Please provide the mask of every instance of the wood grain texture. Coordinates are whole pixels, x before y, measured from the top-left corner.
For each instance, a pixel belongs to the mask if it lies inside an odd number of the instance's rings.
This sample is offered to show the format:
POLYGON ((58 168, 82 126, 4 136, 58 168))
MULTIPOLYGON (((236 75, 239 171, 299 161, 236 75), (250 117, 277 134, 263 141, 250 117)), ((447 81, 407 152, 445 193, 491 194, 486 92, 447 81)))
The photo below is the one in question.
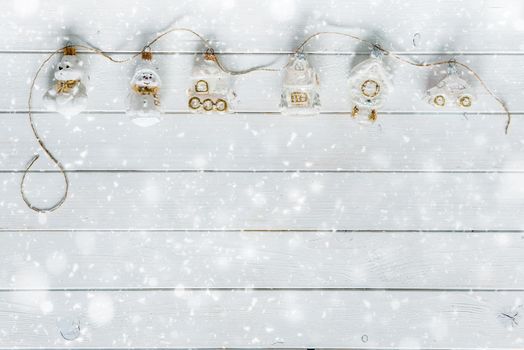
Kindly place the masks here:
MULTIPOLYGON (((87 111, 124 111, 130 88, 130 81, 135 68, 135 62, 120 64, 113 63, 98 55, 84 55, 86 69, 90 79, 86 82, 89 98, 87 111)), ((447 66, 432 68, 421 68, 399 63, 394 59, 386 57, 385 62, 391 67, 394 78, 394 88, 380 112, 427 112, 437 113, 441 111, 424 101, 426 90, 445 77, 447 66)), ((524 112, 524 104, 522 84, 524 73, 520 56, 500 56, 463 55, 455 58, 475 69, 490 88, 505 101, 511 111, 524 112)), ((348 77, 351 68, 367 57, 361 56, 331 54, 327 55, 310 55, 310 62, 318 71, 320 78, 320 97, 324 112, 349 112, 352 107, 349 94, 348 77)), ((278 112, 282 85, 282 73, 260 71, 234 77, 234 89, 238 96, 233 108, 240 112, 278 112)), ((17 111, 27 111, 27 98, 32 79, 39 66, 48 54, 0 54, 0 65, 12 74, 7 75, 5 84, 10 87, 8 92, 0 95, 0 109, 6 112, 17 111)), ((191 70, 194 64, 195 54, 155 55, 162 80, 161 98, 164 110, 174 112, 188 112, 186 91, 189 87, 191 70)), ((221 55, 223 63, 228 69, 239 70, 262 65, 281 69, 287 62, 289 54, 251 54, 247 55, 221 55)), ((465 73, 465 77, 476 90, 477 99, 467 112, 491 112, 504 113, 501 107, 480 85, 473 76, 465 73)), ((52 84, 53 65, 59 58, 58 54, 43 71, 37 81, 33 104, 33 110, 43 110, 42 97, 52 84)), ((449 55, 412 57, 414 61, 427 62, 448 60, 454 57, 449 55)), ((462 113, 467 111, 458 107, 444 110, 462 113)), ((127 58, 130 54, 117 56, 127 58)))
MULTIPOLYGON (((5 1, 0 7, 0 65, 5 73, 0 96, 0 349, 309 348, 396 349, 523 349, 522 322, 524 290, 524 155, 523 22, 524 4, 518 0, 443 0, 371 1, 263 0, 255 2, 200 0, 146 2, 133 0, 51 2, 47 1, 5 1), (32 76, 48 53, 68 42, 95 45, 125 59, 158 33, 172 26, 189 27, 211 39, 226 66, 236 70, 264 64, 280 68, 303 39, 315 31, 334 30, 360 35, 402 55, 423 62, 455 58, 472 66, 515 114, 509 136, 503 134, 505 118, 501 109, 471 77, 478 99, 471 110, 436 111, 422 100, 425 90, 443 77, 445 69, 419 69, 386 59, 393 69, 395 89, 373 126, 349 119, 348 70, 367 56, 369 48, 347 38, 326 35, 305 48, 321 79, 322 116, 310 118, 283 117, 278 114, 282 74, 259 72, 234 78, 238 98, 235 115, 190 116, 187 112, 186 92, 195 52, 202 51, 202 45, 190 34, 173 34, 153 47, 163 81, 162 101, 166 114, 159 125, 146 129, 135 127, 123 114, 134 62, 117 65, 91 54, 82 54, 90 77, 88 112, 69 120, 42 110, 41 97, 50 84, 55 57, 37 81, 34 104, 36 125, 52 151, 70 172, 71 192, 63 207, 50 214, 37 214, 26 207, 19 194, 21 171, 37 148, 27 121, 27 98, 32 76), (67 342, 60 334, 64 317, 79 321, 81 337, 67 342)), ((27 182, 28 195, 37 205, 59 198, 63 179, 44 156, 37 163, 27 182)))
POLYGON ((87 231, 62 233, 40 231, 36 232, 2 233, 0 249, 0 290, 54 289, 199 288, 313 288, 462 289, 524 289, 524 235, 520 233, 452 233, 436 232, 428 233, 406 232, 393 233, 371 232, 167 232, 107 232, 87 231))
MULTIPOLYGON (((328 1, 319 6, 317 1, 267 0, 255 2, 202 0, 197 3, 187 0, 174 2, 166 1, 147 3, 137 0, 118 0, 89 3, 79 0, 72 0, 59 6, 49 1, 5 3, 0 18, 1 31, 0 48, 7 50, 51 50, 68 40, 77 42, 80 38, 108 50, 139 50, 158 32, 174 26, 191 27, 215 42, 219 50, 238 52, 262 52, 289 51, 295 48, 307 35, 320 30, 340 30, 360 34, 373 41, 378 37, 385 45, 403 51, 440 52, 444 51, 523 52, 524 33, 520 21, 523 9, 520 0, 484 0, 458 3, 452 0, 437 1, 424 0, 360 2, 328 1), (414 39, 416 32, 421 35, 414 39)), ((198 44, 193 36, 185 34, 167 39, 158 44, 157 49, 178 50, 193 50, 198 44)), ((353 50, 361 48, 349 39, 334 38, 315 42, 311 50, 353 50)))
POLYGON ((259 348, 317 348, 413 349, 417 348, 440 349, 470 349, 481 348, 516 349, 522 346, 521 326, 513 324, 504 314, 512 315, 522 309, 522 292, 487 293, 483 292, 437 292, 279 291, 189 291, 179 288, 171 291, 65 292, 0 292, 0 327, 5 330, 0 335, 0 348, 7 349, 16 347, 75 348, 192 348, 196 347, 259 348), (64 317, 79 320, 81 336, 72 342, 64 341, 56 324, 64 317))
MULTIPOLYGON (((523 118, 515 118, 509 135, 503 135, 504 117, 499 115, 469 116, 465 118, 459 115, 385 115, 375 125, 366 125, 342 115, 323 115, 312 118, 303 118, 261 115, 215 116, 165 115, 161 123, 149 128, 136 127, 125 115, 101 114, 81 115, 68 120, 56 115, 35 115, 36 125, 51 150, 69 170, 89 171, 94 170, 160 170, 164 171, 195 170, 326 171, 524 171, 523 118)), ((33 153, 40 151, 32 135, 29 123, 21 116, 0 116, 4 137, 0 137, 0 171, 23 170, 33 153)), ((54 170, 53 165, 44 156, 33 170, 54 170)))
MULTIPOLYGON (((524 174, 469 174, 431 173, 427 174, 409 173, 402 174, 376 173, 294 173, 71 173, 70 197, 60 210, 46 215, 37 215, 25 206, 19 195, 20 174, 0 174, 0 206, 0 228, 7 229, 232 229, 277 230, 281 229, 398 230, 520 230, 524 228, 521 218, 524 213, 524 174)), ((33 173, 28 177, 27 191, 34 204, 44 204, 43 200, 57 200, 63 183, 60 174, 33 173)))

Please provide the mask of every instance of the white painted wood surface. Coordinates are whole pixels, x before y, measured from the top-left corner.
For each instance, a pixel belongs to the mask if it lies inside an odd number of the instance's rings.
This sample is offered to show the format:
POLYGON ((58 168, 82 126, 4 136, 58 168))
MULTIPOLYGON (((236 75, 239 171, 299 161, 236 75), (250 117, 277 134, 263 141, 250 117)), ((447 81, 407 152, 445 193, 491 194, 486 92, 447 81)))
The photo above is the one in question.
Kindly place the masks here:
POLYGON ((467 349, 500 347, 516 349, 522 347, 522 335, 507 316, 522 309, 522 292, 485 293, 479 292, 319 291, 190 291, 180 288, 174 291, 138 292, 134 291, 72 292, 6 292, 0 294, 0 312, 6 332, 0 334, 1 348, 25 347, 66 348, 73 346, 81 348, 123 348, 134 347, 143 349, 152 347, 167 348, 219 347, 234 348, 242 347, 263 348, 304 348, 308 347, 386 349, 436 348, 441 349, 454 348, 467 349), (79 321, 82 334, 75 342, 67 342, 60 335, 57 322, 65 316, 79 321))
MULTIPOLYGON (((145 42, 159 32, 174 26, 189 27, 218 42, 218 49, 234 52, 288 52, 295 48, 307 34, 327 29, 336 29, 361 33, 372 39, 377 36, 382 37, 386 44, 403 51, 437 52, 448 51, 460 52, 521 53, 524 49, 522 45, 524 35, 521 22, 523 10, 522 2, 518 0, 483 0, 458 4, 452 0, 446 0, 437 2, 410 0, 400 2, 376 1, 371 3, 327 1, 320 8, 316 1, 264 0, 255 3, 231 0, 222 1, 204 0, 198 2, 183 0, 175 3, 160 1, 152 4, 134 0, 100 1, 90 5, 81 0, 71 0, 64 4, 49 6, 45 1, 5 4, 1 15, 3 32, 0 45, 8 50, 55 50, 56 44, 68 39, 73 40, 80 38, 108 50, 140 50, 145 42), (413 45, 413 37, 417 32, 420 36, 413 45)), ((184 33, 178 39, 172 38, 159 43, 159 48, 171 51, 182 50, 195 50, 196 38, 184 33)), ((335 50, 354 50, 356 45, 348 39, 343 46, 338 39, 328 43, 323 40, 314 47, 335 50)))
POLYGON ((0 248, 0 264, 4 267, 0 274, 0 287, 4 290, 58 289, 195 288, 345 288, 349 289, 368 288, 477 290, 482 289, 517 290, 524 289, 524 266, 521 262, 524 243, 523 233, 491 233, 401 232, 395 233, 373 232, 188 232, 157 231, 137 232, 104 232, 96 231, 64 232, 4 232, 3 244, 0 248))
MULTIPOLYGON (((327 171, 496 171, 507 172, 524 170, 524 144, 522 140, 524 125, 522 118, 514 118, 510 134, 503 136, 504 118, 498 115, 469 116, 465 118, 459 115, 427 115, 405 114, 384 116, 374 126, 362 125, 346 116, 331 114, 308 118, 259 115, 216 116, 166 115, 161 123, 149 128, 140 128, 131 123, 125 115, 97 114, 80 115, 70 120, 51 114, 35 115, 35 120, 49 147, 70 171, 116 170, 127 171, 139 169, 165 171, 190 170, 327 171)), ((8 133, 1 141, 0 171, 23 170, 32 154, 40 150, 23 115, 3 116, 3 124, 8 133)), ((53 170, 53 165, 43 156, 36 165, 35 170, 53 170)))
MULTIPOLYGON (((509 174, 463 173, 394 173, 227 173, 108 173, 75 173, 70 175, 70 197, 59 211, 49 214, 37 215, 18 197, 21 174, 0 174, 0 193, 3 198, 10 198, 9 202, 2 203, 3 209, 0 213, 0 229, 99 229, 114 230, 145 229, 207 230, 211 229, 298 230, 524 230, 524 173, 509 174)), ((61 194, 63 183, 60 173, 33 173, 28 177, 27 186, 28 197, 36 204, 46 205, 43 200, 57 200, 61 194)))
MULTIPOLYGON (((267 0, 254 2, 229 1, 69 1, 65 3, 32 0, 0 3, 0 64, 5 71, 0 97, 0 349, 23 348, 310 348, 429 349, 522 348, 522 302, 524 287, 524 170, 523 103, 524 4, 517 0, 450 1, 376 1, 372 2, 267 0), (305 37, 315 31, 336 30, 364 36, 408 58, 427 61, 455 58, 472 66, 515 113, 509 135, 503 135, 505 117, 499 106, 467 75, 477 89, 478 103, 465 115, 463 110, 436 111, 421 100, 425 90, 442 76, 443 69, 426 70, 389 61, 395 72, 395 89, 374 126, 350 120, 346 78, 351 67, 367 56, 368 48, 344 37, 328 36, 313 41, 306 49, 321 78, 322 115, 310 119, 278 116, 281 75, 274 72, 258 72, 236 78, 237 114, 222 116, 195 116, 187 114, 185 92, 194 55, 203 48, 190 34, 174 34, 155 45, 164 85, 162 92, 166 113, 159 125, 145 130, 135 126, 122 114, 133 64, 116 65, 92 54, 83 54, 90 75, 88 112, 69 120, 42 110, 40 97, 50 83, 51 65, 37 82, 34 107, 37 127, 51 149, 70 171, 71 193, 64 206, 56 212, 38 216, 21 201, 18 186, 26 163, 38 149, 27 121, 27 96, 31 78, 46 55, 67 42, 89 43, 126 58, 158 33, 172 26, 189 27, 211 39, 226 66, 236 70, 260 64, 280 67, 305 37), (68 342, 60 334, 60 320, 68 317, 80 321, 81 337, 68 342)), ((45 156, 36 163, 28 182, 29 195, 37 204, 57 199, 64 182, 45 156)))

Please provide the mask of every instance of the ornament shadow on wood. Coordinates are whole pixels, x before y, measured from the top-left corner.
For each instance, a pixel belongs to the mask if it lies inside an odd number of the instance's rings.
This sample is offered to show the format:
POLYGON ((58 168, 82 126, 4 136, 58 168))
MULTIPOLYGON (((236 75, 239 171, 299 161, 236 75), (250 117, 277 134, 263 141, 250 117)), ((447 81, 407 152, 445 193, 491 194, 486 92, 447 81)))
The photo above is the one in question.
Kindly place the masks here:
POLYGON ((426 99, 429 104, 439 108, 445 108, 453 106, 457 106, 463 108, 470 108, 475 100, 475 97, 473 89, 470 84, 459 76, 456 64, 452 61, 450 61, 447 72, 447 76, 443 79, 435 86, 428 90, 426 94, 426 99))
POLYGON ((85 110, 87 106, 87 95, 86 88, 83 81, 85 76, 83 66, 83 62, 76 54, 76 48, 69 46, 64 49, 64 54, 55 69, 54 75, 55 85, 46 92, 43 97, 44 105, 48 111, 56 112, 64 116, 69 117, 77 115, 85 110))
POLYGON ((195 113, 231 113, 236 96, 232 88, 232 79, 231 74, 224 71, 218 64, 216 56, 212 50, 208 50, 202 55, 196 55, 195 64, 192 71, 190 88, 188 90, 188 106, 190 110, 195 113))
POLYGON ((352 110, 351 114, 354 119, 363 112, 367 113, 369 121, 374 122, 378 116, 378 109, 383 106, 388 96, 393 88, 390 69, 384 64, 383 57, 383 52, 376 47, 374 47, 368 59, 360 63, 351 70, 349 80, 349 88, 352 104, 352 110))
POLYGON ((162 112, 160 94, 161 80, 156 66, 153 61, 152 53, 149 51, 143 51, 141 55, 141 59, 136 68, 130 84, 131 86, 127 104, 126 113, 137 126, 147 127, 157 124, 160 120, 160 116, 162 112))
POLYGON ((281 113, 285 115, 318 115, 321 106, 319 92, 319 78, 317 73, 309 63, 305 54, 298 53, 291 57, 288 63, 284 69, 284 75, 280 106, 281 113))

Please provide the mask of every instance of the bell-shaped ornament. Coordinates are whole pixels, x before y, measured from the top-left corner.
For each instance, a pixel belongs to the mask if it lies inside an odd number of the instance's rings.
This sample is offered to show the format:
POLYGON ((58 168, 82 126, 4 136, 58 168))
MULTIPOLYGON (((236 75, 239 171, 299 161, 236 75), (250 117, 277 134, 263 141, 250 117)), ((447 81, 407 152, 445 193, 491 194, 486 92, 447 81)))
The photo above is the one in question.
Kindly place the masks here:
POLYGON ((54 74, 55 85, 47 91, 43 97, 43 101, 47 110, 56 112, 67 117, 74 116, 84 111, 87 106, 87 95, 86 88, 84 84, 84 77, 83 62, 76 54, 76 49, 71 46, 64 49, 64 54, 56 68, 54 74))
POLYGON ((216 57, 212 50, 208 50, 204 55, 197 55, 191 78, 191 85, 188 91, 188 106, 190 110, 195 113, 228 113, 232 112, 232 106, 236 96, 232 88, 232 83, 231 74, 222 70, 219 65, 216 57))
POLYGON ((393 89, 391 74, 388 67, 384 63, 382 57, 382 51, 375 47, 372 52, 370 57, 353 68, 350 73, 349 82, 349 86, 352 104, 352 110, 351 115, 355 118, 362 113, 366 113, 370 121, 376 121, 378 114, 378 109, 382 107, 386 101, 387 97, 393 89))
POLYGON ((160 116, 162 112, 161 107, 160 93, 161 81, 157 68, 152 59, 152 53, 149 51, 144 51, 141 56, 141 60, 138 64, 130 83, 130 91, 126 110, 126 114, 136 125, 144 127, 152 126, 160 121, 160 116))
POLYGON ((313 115, 318 114, 320 109, 319 84, 319 80, 318 75, 309 63, 306 56, 302 53, 298 53, 291 57, 285 69, 284 73, 283 86, 280 105, 281 113, 285 115, 313 115))
POLYGON ((427 91, 426 98, 427 102, 432 105, 439 108, 443 108, 451 106, 457 106, 463 108, 470 108, 475 100, 473 90, 467 81, 459 77, 455 64, 451 61, 448 67, 448 75, 435 86, 427 91))

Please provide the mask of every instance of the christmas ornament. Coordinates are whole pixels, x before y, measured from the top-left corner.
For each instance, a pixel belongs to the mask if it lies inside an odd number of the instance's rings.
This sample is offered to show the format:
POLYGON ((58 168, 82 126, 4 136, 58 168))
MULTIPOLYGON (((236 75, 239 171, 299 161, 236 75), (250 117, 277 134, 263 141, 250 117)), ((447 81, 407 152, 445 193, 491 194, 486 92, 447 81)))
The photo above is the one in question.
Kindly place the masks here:
POLYGON ((147 127, 155 124, 160 121, 161 110, 160 95, 161 80, 156 68, 152 60, 152 54, 149 50, 141 53, 141 61, 137 66, 131 82, 131 90, 128 97, 128 105, 126 109, 126 115, 130 117, 134 124, 144 127, 147 127))
POLYGON ((389 93, 392 89, 391 75, 388 68, 384 63, 382 59, 383 53, 378 48, 374 47, 371 53, 371 57, 354 67, 350 73, 349 85, 352 102, 352 117, 356 118, 358 114, 364 111, 368 114, 368 119, 374 122, 377 118, 377 109, 383 106, 389 93))
POLYGON ((468 82, 459 77, 456 66, 454 62, 450 62, 448 68, 447 76, 435 86, 427 91, 427 102, 436 107, 443 108, 447 106, 453 106, 453 105, 464 108, 468 108, 471 107, 474 100, 473 90, 468 82))
POLYGON ((236 96, 231 87, 231 75, 223 70, 219 66, 216 55, 210 49, 203 56, 197 56, 191 79, 191 86, 188 90, 188 105, 191 111, 197 113, 215 112, 226 113, 231 112, 231 105, 236 96))
POLYGON ((319 85, 319 79, 317 73, 310 65, 306 57, 303 53, 297 53, 291 58, 285 68, 280 107, 282 114, 289 115, 309 115, 318 114, 320 108, 319 85))
POLYGON ((65 47, 64 54, 54 73, 55 85, 50 89, 46 93, 43 97, 44 104, 47 110, 57 112, 67 117, 70 117, 78 114, 85 110, 87 106, 87 95, 85 86, 82 81, 84 76, 83 67, 83 63, 76 54, 76 49, 73 47, 65 47))

